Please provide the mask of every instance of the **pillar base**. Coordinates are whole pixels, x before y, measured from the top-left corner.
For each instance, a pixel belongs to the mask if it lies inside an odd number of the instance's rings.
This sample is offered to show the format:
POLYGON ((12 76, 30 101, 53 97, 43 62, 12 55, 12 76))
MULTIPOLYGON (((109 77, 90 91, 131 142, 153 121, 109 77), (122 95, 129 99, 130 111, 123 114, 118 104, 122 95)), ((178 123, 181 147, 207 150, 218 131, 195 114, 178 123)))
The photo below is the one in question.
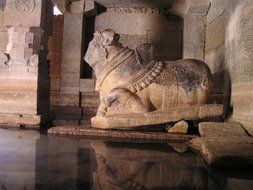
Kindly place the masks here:
POLYGON ((50 116, 32 115, 13 114, 0 114, 0 127, 3 128, 15 128, 34 129, 40 129, 40 127, 50 123, 51 120, 52 122, 52 117, 50 116))

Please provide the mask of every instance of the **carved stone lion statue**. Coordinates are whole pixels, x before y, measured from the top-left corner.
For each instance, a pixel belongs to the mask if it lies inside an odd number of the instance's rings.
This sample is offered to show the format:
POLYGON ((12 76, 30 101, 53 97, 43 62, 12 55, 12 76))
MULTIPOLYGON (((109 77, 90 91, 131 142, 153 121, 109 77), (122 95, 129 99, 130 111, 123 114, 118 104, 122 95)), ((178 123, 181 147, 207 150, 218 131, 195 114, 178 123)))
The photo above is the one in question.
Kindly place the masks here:
POLYGON ((123 46, 119 42, 119 36, 113 29, 107 29, 102 32, 98 31, 94 34, 94 38, 89 44, 88 49, 84 57, 85 61, 93 68, 97 78, 96 85, 96 89, 100 94, 100 98, 101 102, 97 112, 97 117, 104 117, 114 115, 146 113, 159 110, 163 110, 169 108, 173 108, 204 104, 207 103, 209 93, 211 84, 211 73, 209 67, 203 62, 199 60, 189 59, 185 59, 174 61, 163 61, 155 60, 154 55, 154 47, 150 44, 146 44, 140 45, 135 51, 123 46))

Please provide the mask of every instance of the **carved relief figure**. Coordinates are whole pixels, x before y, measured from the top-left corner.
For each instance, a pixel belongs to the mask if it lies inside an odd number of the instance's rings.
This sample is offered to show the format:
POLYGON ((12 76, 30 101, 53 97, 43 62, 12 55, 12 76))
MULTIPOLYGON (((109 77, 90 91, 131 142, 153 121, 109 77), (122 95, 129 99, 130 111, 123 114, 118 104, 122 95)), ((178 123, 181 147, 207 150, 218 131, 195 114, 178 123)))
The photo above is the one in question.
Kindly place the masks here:
POLYGON ((101 103, 97 112, 97 116, 104 117, 110 115, 115 115, 133 113, 145 113, 153 111, 161 110, 183 106, 199 105, 207 103, 208 96, 211 84, 211 72, 207 65, 202 61, 190 59, 173 61, 168 61, 162 62, 154 59, 153 46, 150 44, 145 44, 138 47, 135 51, 123 46, 119 42, 119 35, 115 33, 112 29, 108 29, 102 32, 98 31, 94 34, 94 38, 90 43, 84 59, 94 70, 97 77, 96 85, 96 89, 100 94, 101 103))

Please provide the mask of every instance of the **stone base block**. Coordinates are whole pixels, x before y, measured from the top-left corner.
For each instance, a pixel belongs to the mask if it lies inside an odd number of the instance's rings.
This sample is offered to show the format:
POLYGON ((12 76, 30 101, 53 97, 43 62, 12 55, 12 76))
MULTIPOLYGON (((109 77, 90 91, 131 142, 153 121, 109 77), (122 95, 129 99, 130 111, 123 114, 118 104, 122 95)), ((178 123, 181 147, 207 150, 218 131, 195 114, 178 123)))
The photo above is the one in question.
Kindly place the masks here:
POLYGON ((96 115, 97 109, 98 108, 87 107, 83 107, 83 113, 82 118, 85 120, 89 120, 96 115))
POLYGON ((71 126, 79 126, 79 120, 63 120, 57 119, 53 121, 53 125, 56 126, 68 125, 71 126))
POLYGON ((27 115, 9 114, 0 114, 0 126, 5 127, 11 128, 12 127, 22 127, 31 129, 39 129, 40 126, 42 122, 42 117, 39 115, 27 115))
POLYGON ((108 141, 132 142, 148 142, 146 143, 153 142, 151 143, 177 142, 188 141, 196 137, 196 136, 192 135, 174 134, 164 133, 158 132, 154 132, 132 131, 126 131, 108 130, 96 129, 87 127, 63 126, 58 126, 60 127, 55 127, 51 128, 48 130, 48 134, 57 135, 63 135, 80 136, 84 136, 92 138, 101 139, 105 139, 108 141))
POLYGON ((80 92, 85 93, 94 93, 95 91, 95 80, 93 79, 80 79, 79 86, 79 88, 80 92))
POLYGON ((199 151, 208 165, 229 169, 233 169, 237 168, 242 169, 253 169, 253 138, 250 136, 248 134, 241 124, 237 122, 204 122, 199 124, 199 132, 201 137, 190 140, 190 147, 195 150, 199 151))
POLYGON ((161 124, 170 122, 174 122, 182 120, 194 120, 221 116, 223 113, 223 105, 217 104, 208 104, 210 105, 205 105, 185 107, 171 109, 161 110, 156 111, 143 114, 138 114, 116 115, 101 117, 96 116, 91 119, 92 126, 96 128, 107 129, 129 129, 140 126, 147 126, 161 124))
POLYGON ((82 93, 81 96, 81 106, 86 107, 93 107, 97 108, 98 107, 100 103, 99 94, 94 92, 95 93, 82 93))

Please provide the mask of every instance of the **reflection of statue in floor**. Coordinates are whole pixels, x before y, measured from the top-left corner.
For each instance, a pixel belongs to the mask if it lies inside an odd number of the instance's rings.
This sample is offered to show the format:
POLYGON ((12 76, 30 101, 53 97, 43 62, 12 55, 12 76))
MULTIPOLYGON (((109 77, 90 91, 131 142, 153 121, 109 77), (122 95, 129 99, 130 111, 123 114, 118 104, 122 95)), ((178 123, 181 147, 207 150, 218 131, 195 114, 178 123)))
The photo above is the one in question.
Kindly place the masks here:
MULTIPOLYGON (((109 144, 98 142, 92 142, 92 146, 95 151, 97 163, 97 169, 93 174, 94 190, 112 190, 127 189, 131 190, 162 189, 209 189, 210 183, 208 172, 204 166, 201 159, 195 154, 191 152, 188 152, 182 155, 175 152, 168 146, 162 147, 165 145, 154 145, 149 149, 142 149, 141 145, 137 145, 133 148, 128 144, 121 145, 109 144)), ((225 184, 223 180, 221 184, 225 184)))

